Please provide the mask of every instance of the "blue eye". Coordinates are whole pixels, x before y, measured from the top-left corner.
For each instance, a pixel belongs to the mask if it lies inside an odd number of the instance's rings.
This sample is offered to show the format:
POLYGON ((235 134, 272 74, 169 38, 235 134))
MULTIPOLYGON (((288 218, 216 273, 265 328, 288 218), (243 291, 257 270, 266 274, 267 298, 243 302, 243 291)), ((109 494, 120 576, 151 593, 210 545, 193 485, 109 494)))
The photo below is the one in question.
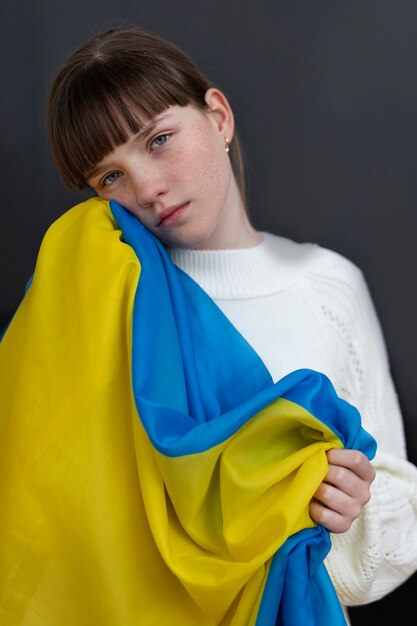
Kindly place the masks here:
POLYGON ((160 146, 166 143, 170 137, 170 135, 168 134, 162 134, 154 139, 151 145, 160 146))
POLYGON ((113 171, 115 172, 112 172, 105 177, 103 181, 103 185, 109 185, 113 183, 120 177, 121 173, 117 171, 113 171))

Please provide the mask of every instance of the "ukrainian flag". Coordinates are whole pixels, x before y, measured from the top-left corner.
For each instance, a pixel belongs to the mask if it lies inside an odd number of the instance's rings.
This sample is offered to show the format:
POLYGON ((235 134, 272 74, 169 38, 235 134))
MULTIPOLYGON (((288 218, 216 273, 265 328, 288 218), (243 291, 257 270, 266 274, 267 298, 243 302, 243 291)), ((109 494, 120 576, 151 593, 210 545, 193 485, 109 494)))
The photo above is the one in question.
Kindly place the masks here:
POLYGON ((327 471, 326 449, 343 446, 362 450, 372 459, 376 442, 363 430, 357 410, 337 396, 329 380, 317 371, 297 370, 274 385, 263 362, 202 289, 171 262, 163 246, 133 216, 117 204, 94 198, 71 209, 51 226, 41 246, 32 283, 4 335, 0 347, 0 623, 5 626, 314 626, 337 626, 345 623, 342 610, 322 561, 330 548, 329 532, 314 523, 308 515, 309 502, 327 471))

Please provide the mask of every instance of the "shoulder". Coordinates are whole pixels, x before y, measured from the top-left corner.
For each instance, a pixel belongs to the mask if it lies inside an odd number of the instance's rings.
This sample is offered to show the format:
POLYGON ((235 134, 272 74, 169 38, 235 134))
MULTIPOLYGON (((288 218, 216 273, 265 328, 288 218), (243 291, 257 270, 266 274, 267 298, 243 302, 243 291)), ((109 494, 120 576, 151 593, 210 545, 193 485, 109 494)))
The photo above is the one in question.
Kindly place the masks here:
POLYGON ((108 202, 98 197, 93 197, 82 202, 68 209, 51 224, 45 234, 44 239, 53 238, 62 235, 67 235, 73 231, 77 231, 78 234, 84 231, 88 232, 92 227, 101 228, 105 225, 114 229, 115 222, 110 210, 108 202))
POLYGON ((302 287, 304 294, 310 305, 319 308, 322 316, 340 326, 350 326, 364 323, 373 313, 373 305, 365 277, 361 269, 352 261, 336 251, 311 242, 297 242, 290 239, 269 233, 263 233, 266 245, 279 264, 293 270, 298 279, 297 283, 302 287))
POLYGON ((344 288, 349 291, 363 288, 365 280, 361 269, 349 259, 337 252, 312 242, 297 242, 288 238, 265 232, 263 234, 265 245, 271 256, 274 256, 277 262, 288 264, 295 267, 313 280, 334 286, 339 284, 340 290, 344 288))
MULTIPOLYGON (((82 277, 82 272, 75 272, 74 268, 88 270, 91 279, 94 283, 94 274, 105 278, 111 268, 118 268, 122 262, 133 262, 137 265, 137 258, 132 248, 126 245, 121 245, 120 229, 114 219, 107 202, 97 198, 92 198, 69 209, 53 222, 43 237, 37 257, 34 279, 38 281, 44 276, 48 276, 52 273, 54 277, 58 277, 59 271, 63 277, 65 272, 66 280, 82 277)), ((65 285, 65 280, 61 277, 61 282, 65 285)))

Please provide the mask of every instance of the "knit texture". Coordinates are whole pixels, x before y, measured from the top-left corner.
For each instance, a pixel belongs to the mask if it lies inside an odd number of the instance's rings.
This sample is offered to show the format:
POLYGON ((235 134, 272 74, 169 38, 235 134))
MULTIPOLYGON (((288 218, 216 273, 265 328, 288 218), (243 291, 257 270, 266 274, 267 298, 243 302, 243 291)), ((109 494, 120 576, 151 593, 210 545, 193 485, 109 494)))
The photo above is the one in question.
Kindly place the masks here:
POLYGON ((332 536, 332 548, 326 564, 340 599, 346 605, 357 605, 375 601, 394 589, 417 570, 417 468, 407 460, 402 416, 390 372, 388 357, 379 321, 362 272, 351 262, 337 253, 310 243, 297 243, 270 233, 262 233, 263 241, 253 248, 212 251, 170 249, 172 260, 197 281, 208 293, 265 362, 275 382, 297 368, 310 368, 323 372, 331 379, 339 395, 357 407, 361 413, 364 427, 378 440, 378 451, 373 464, 378 474, 372 486, 372 498, 348 532, 332 536))

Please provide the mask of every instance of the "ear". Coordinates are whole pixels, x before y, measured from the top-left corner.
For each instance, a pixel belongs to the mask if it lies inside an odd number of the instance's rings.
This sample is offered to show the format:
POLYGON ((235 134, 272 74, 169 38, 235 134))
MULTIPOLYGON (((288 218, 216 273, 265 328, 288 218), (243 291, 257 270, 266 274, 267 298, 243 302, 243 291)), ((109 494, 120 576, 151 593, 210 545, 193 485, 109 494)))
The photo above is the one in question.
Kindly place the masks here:
POLYGON ((210 113, 219 131, 223 137, 227 138, 231 141, 233 137, 235 124, 232 109, 226 97, 223 92, 216 88, 209 88, 205 94, 205 99, 210 113))

